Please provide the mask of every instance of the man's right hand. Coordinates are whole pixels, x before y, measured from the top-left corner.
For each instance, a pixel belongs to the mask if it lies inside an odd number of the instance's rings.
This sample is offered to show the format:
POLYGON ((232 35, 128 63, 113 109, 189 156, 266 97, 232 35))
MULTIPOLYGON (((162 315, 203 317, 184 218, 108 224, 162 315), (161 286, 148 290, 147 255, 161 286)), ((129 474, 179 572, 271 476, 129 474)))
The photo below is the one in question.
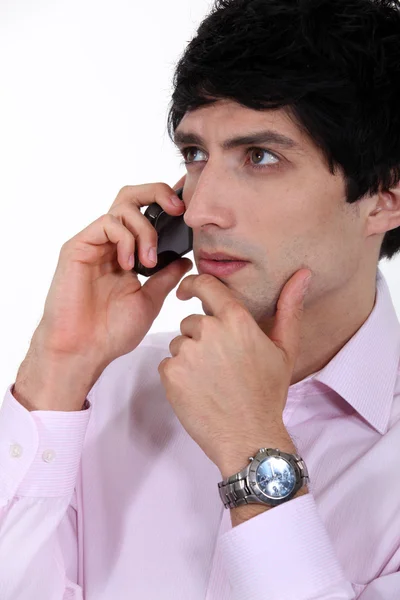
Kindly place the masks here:
MULTIPOLYGON (((13 392, 16 398, 31 409, 78 410, 84 399, 71 398, 71 406, 66 399, 58 406, 55 398, 51 407, 35 402, 35 398, 27 398, 29 394, 28 377, 34 377, 33 367, 49 371, 69 365, 71 376, 76 377, 78 370, 86 371, 85 386, 81 389, 88 391, 106 366, 118 357, 130 352, 138 346, 148 332, 159 313, 166 297, 193 265, 188 258, 176 260, 150 277, 143 286, 128 261, 138 243, 139 258, 144 265, 152 268, 155 263, 148 258, 149 248, 157 246, 157 232, 140 211, 140 207, 156 202, 171 216, 182 215, 185 206, 175 207, 170 198, 175 189, 183 186, 185 176, 172 188, 164 183, 147 184, 122 187, 108 213, 100 217, 62 246, 58 263, 46 300, 42 318, 32 338, 30 351, 21 367, 20 386, 18 375, 13 392)), ((44 373, 36 373, 44 385, 46 377, 44 373)))

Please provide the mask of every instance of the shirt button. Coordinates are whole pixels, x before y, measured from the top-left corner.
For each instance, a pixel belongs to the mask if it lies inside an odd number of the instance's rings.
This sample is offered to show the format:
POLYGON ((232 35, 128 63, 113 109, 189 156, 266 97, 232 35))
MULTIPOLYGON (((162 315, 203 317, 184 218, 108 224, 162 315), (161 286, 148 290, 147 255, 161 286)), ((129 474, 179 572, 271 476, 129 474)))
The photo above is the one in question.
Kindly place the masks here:
POLYGON ((45 450, 42 455, 43 462, 44 461, 49 463, 52 462, 55 456, 55 452, 52 450, 45 450))
POLYGON ((22 454, 22 447, 18 444, 12 444, 10 447, 10 455, 15 458, 17 458, 21 456, 22 454))

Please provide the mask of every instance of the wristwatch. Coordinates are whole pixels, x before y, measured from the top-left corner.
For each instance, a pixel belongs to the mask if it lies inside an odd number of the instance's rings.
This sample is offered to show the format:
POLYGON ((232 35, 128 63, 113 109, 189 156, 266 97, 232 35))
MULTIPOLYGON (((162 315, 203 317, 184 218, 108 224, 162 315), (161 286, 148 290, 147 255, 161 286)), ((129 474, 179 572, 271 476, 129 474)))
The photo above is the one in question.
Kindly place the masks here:
POLYGON ((252 503, 276 506, 293 498, 299 490, 308 483, 309 477, 307 468, 303 460, 299 455, 282 452, 278 449, 266 448, 260 448, 254 457, 249 457, 250 463, 239 472, 218 483, 219 493, 225 508, 231 508, 252 503))

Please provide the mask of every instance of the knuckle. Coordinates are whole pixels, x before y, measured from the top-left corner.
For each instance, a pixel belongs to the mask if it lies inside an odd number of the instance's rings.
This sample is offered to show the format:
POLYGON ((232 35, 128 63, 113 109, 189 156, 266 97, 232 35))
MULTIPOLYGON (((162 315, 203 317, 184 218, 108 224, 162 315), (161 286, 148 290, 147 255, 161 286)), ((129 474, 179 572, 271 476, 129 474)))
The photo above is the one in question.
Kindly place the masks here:
POLYGON ((158 371, 161 372, 165 372, 169 361, 168 362, 167 358, 164 358, 160 363, 158 367, 158 371))
POLYGON ((121 194, 126 195, 124 194, 128 194, 132 192, 135 186, 131 185, 124 185, 120 190, 118 195, 121 194))
POLYGON ((132 185, 124 185, 120 190, 114 200, 110 208, 110 210, 127 202, 135 202, 135 197, 137 190, 138 186, 132 185))
POLYGON ((170 193, 170 186, 164 182, 157 182, 154 184, 156 187, 157 191, 170 193))
POLYGON ((158 239, 158 235, 154 227, 135 205, 128 201, 126 201, 119 203, 118 208, 114 207, 108 213, 122 224, 129 233, 135 238, 152 246, 157 246, 158 239))
POLYGON ((214 283, 215 277, 207 273, 202 273, 204 274, 199 275, 197 279, 199 281, 201 281, 201 285, 211 285, 214 283))
POLYGON ((175 337, 169 344, 169 350, 170 354, 173 354, 173 350, 177 343, 175 340, 177 339, 175 337))
POLYGON ((99 219, 100 222, 104 225, 111 224, 117 222, 119 223, 121 221, 115 215, 109 212, 110 213, 103 214, 99 219))
POLYGON ((211 318, 205 317, 199 321, 199 330, 201 335, 203 335, 214 330, 214 322, 211 318))
POLYGON ((154 201, 157 202, 157 196, 158 198, 158 202, 160 202, 160 199, 169 199, 170 196, 173 191, 173 188, 166 183, 164 182, 158 182, 154 184, 155 188, 154 193, 154 201))
POLYGON ((61 247, 59 255, 59 259, 63 261, 63 262, 68 261, 75 256, 76 252, 80 250, 81 246, 80 242, 76 236, 74 237, 64 243, 61 247))
POLYGON ((236 300, 228 300, 225 306, 226 314, 235 319, 236 322, 245 322, 248 317, 248 313, 240 303, 236 300))
POLYGON ((64 254, 69 250, 71 243, 71 239, 66 241, 62 244, 62 245, 60 249, 60 254, 64 254))
POLYGON ((113 205, 110 209, 106 214, 113 218, 114 221, 117 221, 125 225, 124 220, 124 213, 123 206, 124 208, 124 203, 120 203, 117 205, 113 205))

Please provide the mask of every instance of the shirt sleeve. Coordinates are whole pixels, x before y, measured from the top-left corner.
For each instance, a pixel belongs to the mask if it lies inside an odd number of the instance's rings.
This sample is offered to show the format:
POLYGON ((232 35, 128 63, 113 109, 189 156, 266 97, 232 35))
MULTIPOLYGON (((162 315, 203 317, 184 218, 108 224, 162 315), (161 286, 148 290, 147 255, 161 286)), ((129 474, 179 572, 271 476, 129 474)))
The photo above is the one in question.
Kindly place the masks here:
POLYGON ((359 600, 397 600, 400 596, 400 573, 398 570, 397 572, 380 577, 368 584, 359 596, 359 600))
POLYGON ((7 389, 0 411, 0 599, 5 600, 31 600, 36 597, 51 600, 81 600, 83 596, 82 589, 77 583, 77 554, 75 487, 85 435, 92 408, 87 398, 84 411, 29 411, 18 402, 12 394, 13 383, 7 389))
MULTIPOLYGON (((346 579, 324 524, 319 515, 314 498, 310 492, 274 507, 234 527, 220 537, 219 542, 222 556, 232 592, 232 600, 352 600, 356 598, 353 586, 346 579)), ((387 596, 371 595, 361 596, 362 600, 369 600, 386 597, 387 596)))

